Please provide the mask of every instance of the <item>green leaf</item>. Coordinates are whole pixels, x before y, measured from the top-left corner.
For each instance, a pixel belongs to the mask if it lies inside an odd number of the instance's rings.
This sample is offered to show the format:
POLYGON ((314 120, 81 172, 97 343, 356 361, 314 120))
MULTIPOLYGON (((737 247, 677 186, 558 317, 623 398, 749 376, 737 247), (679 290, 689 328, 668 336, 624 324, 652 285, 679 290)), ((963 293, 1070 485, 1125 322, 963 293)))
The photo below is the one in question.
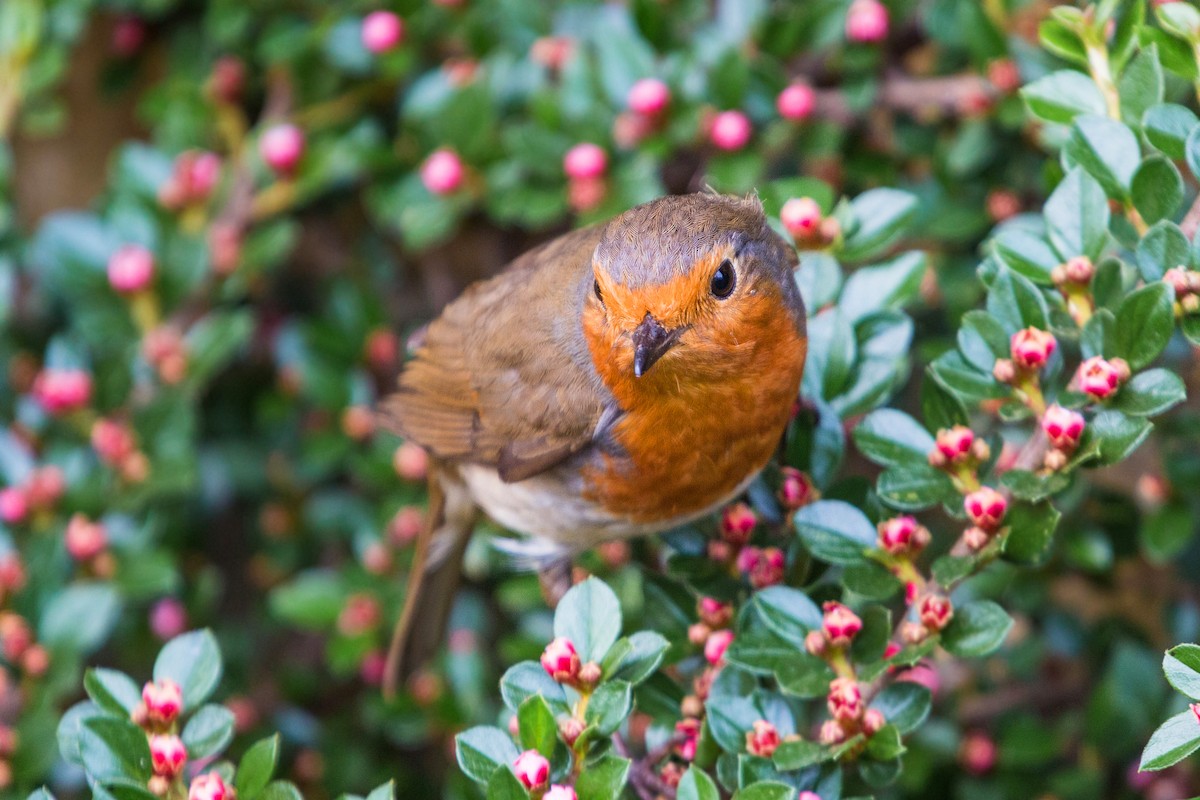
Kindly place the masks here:
POLYGON ((621 797, 631 766, 631 761, 611 754, 606 754, 597 760, 585 764, 575 785, 579 800, 610 800, 621 797))
POLYGON ((1155 155, 1149 157, 1139 165, 1131 183, 1131 196, 1133 204, 1145 222, 1152 224, 1173 216, 1184 199, 1184 185, 1182 177, 1173 163, 1164 156, 1155 155))
POLYGON ((753 784, 736 792, 731 800, 795 800, 798 790, 786 784, 773 781, 766 781, 753 784))
POLYGON ((558 739, 558 730, 554 715, 545 699, 538 694, 525 700, 518 710, 518 726, 520 737, 520 745, 523 750, 535 749, 548 759, 552 756, 558 739))
POLYGON ((1070 483, 1070 476, 1063 472, 1054 472, 1046 474, 1037 473, 1026 470, 1018 470, 1014 469, 1006 472, 1001 476, 1001 483, 1013 493, 1014 497, 1023 500, 1035 502, 1048 498, 1065 489, 1070 483))
POLYGON ((936 558, 931 567, 934 578, 944 587, 950 587, 970 575, 973 571, 977 563, 977 559, 972 556, 958 556, 947 555, 936 558))
POLYGON ((888 723, 894 726, 903 735, 917 728, 929 714, 932 698, 929 690, 922 685, 907 681, 897 681, 885 687, 870 704, 870 708, 876 709, 882 713, 888 723))
POLYGON ((935 359, 927 369, 928 375, 946 390, 958 396, 966 402, 975 403, 990 399, 1000 399, 1010 395, 1010 390, 995 381, 990 369, 985 373, 975 368, 956 350, 950 350, 935 359))
POLYGON ((200 386, 204 384, 233 358, 249 341, 256 326, 254 314, 248 310, 233 311, 214 311, 194 324, 189 330, 185 341, 188 357, 187 381, 189 385, 200 386))
POLYGON ((924 253, 915 251, 905 253, 876 266, 863 267, 853 272, 847 280, 838 303, 839 308, 853 324, 874 312, 887 309, 898 309, 916 296, 926 269, 926 258, 924 253))
POLYGON ((1094 261, 1098 261, 1108 240, 1108 228, 1110 217, 1107 196, 1099 183, 1080 168, 1074 168, 1064 177, 1045 204, 1044 211, 1049 240, 1063 261, 1078 255, 1086 255, 1094 261))
POLYGON ((1081 441, 1079 451, 1086 453, 1094 448, 1099 465, 1110 465, 1123 460, 1145 440, 1153 426, 1145 419, 1135 418, 1113 409, 1105 409, 1097 414, 1090 422, 1081 441))
POLYGON ((373 789, 364 800, 395 800, 395 784, 393 780, 391 780, 373 789))
POLYGON ((816 742, 803 740, 782 742, 773 755, 773 761, 777 769, 786 772, 802 769, 829 760, 831 756, 830 749, 816 742))
POLYGON ((1200 721, 1190 708, 1169 718, 1153 733, 1142 754, 1139 769, 1143 771, 1159 770, 1164 769, 1177 763, 1200 748, 1200 721))
POLYGON ((903 744, 898 729, 893 725, 888 724, 878 731, 868 739, 867 754, 870 758, 880 761, 887 761, 897 758, 904 753, 906 749, 903 744))
POLYGON ((880 600, 888 599, 902 588, 902 583, 886 568, 874 561, 864 561, 845 568, 842 578, 843 585, 849 590, 867 599, 880 600))
POLYGON ((1177 224, 1163 219, 1155 225, 1139 240, 1136 251, 1136 261, 1143 279, 1148 283, 1160 281, 1167 270, 1179 266, 1186 266, 1190 263, 1191 249, 1186 237, 1177 224))
POLYGON ((1171 686, 1184 695, 1194 700, 1200 700, 1200 645, 1194 644, 1180 644, 1170 649, 1164 654, 1163 663, 1164 674, 1171 686))
POLYGON ((1068 124, 1079 114, 1104 114, 1106 110, 1104 99, 1096 84, 1087 76, 1071 70, 1063 70, 1051 74, 1025 86, 1020 93, 1031 113, 1045 121, 1068 124))
POLYGON ((793 651, 791 655, 775 665, 775 676, 781 691, 786 694, 804 698, 822 697, 827 694, 829 682, 835 677, 832 669, 822 660, 806 653, 793 651))
POLYGON ((867 606, 860 614, 863 622, 863 627, 852 643, 851 652, 854 661, 868 663, 882 658, 892 632, 891 613, 887 608, 879 605, 867 606))
POLYGON ((113 585, 96 582, 79 582, 71 585, 51 596, 43 611, 39 627, 39 639, 49 648, 61 648, 83 654, 90 653, 102 645, 108 637, 120 616, 122 605, 113 585))
POLYGON ((1200 35, 1200 11, 1186 3, 1168 3, 1154 7, 1159 22, 1169 33, 1193 43, 1200 35))
POLYGON ((1133 371, 1141 370, 1152 362, 1164 349, 1174 331, 1174 316, 1171 289, 1165 283, 1155 282, 1145 286, 1128 295, 1117 310, 1114 337, 1115 355, 1124 358, 1133 371))
POLYGON ((466 775, 477 782, 486 784, 497 769, 511 765, 519 754, 516 746, 507 733, 493 726, 476 726, 457 735, 455 739, 458 764, 466 775))
POLYGON ((279 733, 258 741, 245 752, 237 769, 235 780, 235 786, 239 800, 253 800, 265 788, 274 772, 278 759, 280 743, 279 733))
POLYGON ((181 737, 188 751, 189 758, 198 759, 218 755, 229 743, 233 738, 235 718, 232 711, 222 705, 208 704, 199 708, 184 727, 181 737))
POLYGON ((1191 133, 1200 123, 1200 119, 1189 109, 1181 105, 1170 103, 1153 106, 1147 109, 1142 118, 1143 133, 1152 145, 1161 151, 1168 157, 1176 161, 1185 160, 1186 144, 1191 133))
POLYGON ((888 188, 879 188, 864 192, 851 202, 850 207, 856 225, 845 239, 841 251, 842 258, 852 261, 858 261, 877 255, 902 236, 918 210, 917 196, 904 191, 888 188))
MULTIPOLYGON (((987 310, 1009 335, 1028 327, 1033 327, 1043 330, 1047 330, 1049 314, 1045 299, 1038 288, 1027 278, 1004 267, 999 267, 989 291, 987 299, 987 310)), ((990 368, 986 371, 990 374, 990 368)))
POLYGON ((1167 369, 1157 368, 1135 374, 1126 385, 1121 388, 1114 405, 1117 410, 1132 416, 1155 416, 1164 412, 1186 399, 1186 390, 1183 380, 1175 373, 1167 369))
POLYGON ((1083 66, 1087 66, 1087 59, 1086 50, 1078 35, 1067 25, 1058 19, 1048 18, 1041 22, 1038 29, 1039 41, 1050 52, 1066 60, 1074 62, 1083 66))
POLYGON ((804 592, 787 586, 777 585, 760 590, 752 595, 752 602, 758 615, 770 630, 799 648, 803 648, 805 636, 810 631, 821 627, 823 618, 820 608, 804 592))
POLYGON ((676 800, 720 800, 720 794, 716 784, 710 776, 693 764, 684 774, 676 789, 676 800))
POLYGON ((917 464, 912 466, 889 468, 880 475, 876 489, 880 499, 887 505, 900 511, 920 511, 941 503, 952 502, 958 495, 950 479, 944 472, 926 464, 917 464))
POLYGON ((1164 79, 1157 48, 1153 43, 1139 52, 1121 72, 1118 88, 1122 118, 1134 125, 1138 125, 1148 110, 1163 101, 1164 79))
POLYGON ((207 629, 183 634, 169 641, 160 652, 155 663, 153 674, 156 682, 165 679, 173 680, 182 689, 185 709, 193 709, 199 706, 213 691, 219 683, 223 669, 220 649, 211 631, 207 629))
POLYGON ((891 785, 898 777, 901 770, 900 758, 887 761, 861 760, 858 764, 858 770, 861 777, 867 785, 877 788, 881 788, 891 785))
POLYGON ((289 781, 279 780, 275 780, 266 785, 259 795, 260 800, 305 800, 297 787, 289 781))
POLYGON ((1154 511, 1143 519, 1140 530, 1140 542, 1147 559, 1153 563, 1164 564, 1180 554, 1191 542, 1196 530, 1196 524, 1190 509, 1181 503, 1170 503, 1154 511))
POLYGON ((84 675, 84 687, 89 697, 99 706, 112 713, 122 716, 128 716, 141 703, 141 691, 131 678, 121 672, 105 668, 91 668, 84 675))
POLYGON ((990 314, 981 310, 973 310, 964 314, 957 336, 958 347, 964 359, 981 372, 989 376, 997 359, 1010 357, 1010 335, 1001 324, 990 314))
POLYGON ((980 657, 990 654, 1000 647, 1014 622, 1006 611, 994 602, 983 600, 973 602, 956 609, 950 622, 941 634, 941 644, 950 653, 963 658, 980 657))
POLYGON ((486 800, 525 800, 529 796, 528 792, 515 774, 511 766, 506 766, 494 771, 487 782, 486 800))
POLYGON ((856 563, 863 560, 865 552, 874 546, 876 538, 875 528, 863 512, 848 503, 837 500, 822 500, 804 507, 795 514, 794 525, 802 541, 812 554, 831 563, 846 565, 856 563))
POLYGON ((562 599, 556 609, 554 620, 554 632, 556 637, 565 637, 573 643, 583 663, 602 661, 608 650, 618 638, 622 623, 622 617, 619 601, 611 589, 599 579, 593 577, 573 586, 562 599))
POLYGON ((1052 283, 1051 272, 1062 260, 1043 236, 1036 235, 1025 229, 1016 227, 1002 227, 991 243, 999 259, 1011 269, 1041 285, 1048 285, 1052 283))
POLYGON ((343 606, 347 591, 340 576, 334 570, 316 569, 302 572, 293 580, 271 591, 268 599, 272 615, 281 620, 308 630, 325 631, 334 624, 343 606))
POLYGON ((611 735, 624 721, 632 711, 632 686, 629 682, 621 680, 611 680, 600 685, 593 693, 585 714, 587 724, 596 726, 599 734, 603 736, 611 735))
POLYGON ((1118 199, 1127 199, 1134 174, 1138 167, 1140 155, 1137 139, 1132 130, 1122 123, 1102 115, 1081 115, 1075 118, 1064 152, 1069 159, 1083 168, 1102 185, 1108 196, 1118 199))
POLYGON ((79 749, 84 767, 92 779, 101 782, 117 780, 130 780, 144 784, 151 775, 150 756, 148 742, 144 732, 129 720, 110 717, 92 717, 83 720, 79 730, 79 749))
POLYGON ((1047 501, 1034 504, 1021 502, 1011 504, 1005 518, 1004 523, 1010 529, 1004 544, 1004 556, 1010 560, 1023 563, 1033 563, 1040 560, 1048 548, 1061 514, 1054 506, 1047 501))
POLYGON ((933 380, 925 380, 921 382, 920 395, 921 414, 927 425, 934 429, 950 428, 957 425, 969 425, 970 419, 965 405, 959 397, 945 389, 941 384, 933 380))
POLYGON ((639 631, 627 638, 629 648, 622 656, 619 663, 613 665, 611 670, 606 668, 605 678, 621 678, 636 686, 652 674, 661 663, 669 644, 666 638, 654 631, 639 631))
POLYGON ((514 712, 531 696, 539 695, 546 699, 555 715, 569 713, 569 708, 563 687, 552 679, 537 661, 525 661, 517 664, 507 670, 501 679, 500 686, 501 695, 507 707, 514 712))
POLYGON ((854 429, 853 438, 859 451, 874 463, 884 466, 893 466, 926 462, 928 454, 934 447, 934 438, 923 426, 904 412, 893 409, 879 409, 866 416, 854 429))

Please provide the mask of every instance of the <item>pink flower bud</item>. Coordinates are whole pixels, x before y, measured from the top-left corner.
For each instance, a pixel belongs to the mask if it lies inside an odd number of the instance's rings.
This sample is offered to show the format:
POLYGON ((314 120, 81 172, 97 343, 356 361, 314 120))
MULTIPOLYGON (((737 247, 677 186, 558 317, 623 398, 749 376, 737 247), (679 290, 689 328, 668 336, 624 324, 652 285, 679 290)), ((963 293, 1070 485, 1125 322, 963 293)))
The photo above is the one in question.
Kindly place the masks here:
POLYGON ((550 766, 548 760, 535 750, 530 749, 521 753, 513 763, 513 769, 521 783, 528 789, 540 787, 547 783, 549 778, 550 766))
POLYGON ((306 145, 304 132, 296 125, 285 123, 275 125, 264 132, 259 141, 260 153, 267 166, 280 175, 290 175, 296 168, 304 154, 306 145))
POLYGON ((964 531, 962 537, 963 544, 969 549, 973 551, 979 551, 988 544, 991 539, 991 533, 977 526, 971 526, 964 531))
POLYGON ((383 541, 370 542, 364 549, 361 558, 364 570, 374 575, 386 575, 392 567, 393 563, 391 551, 383 541))
POLYGON ((935 441, 935 448, 946 462, 955 463, 963 461, 970 457, 972 445, 975 440, 974 432, 965 426, 957 425, 949 429, 942 429, 938 431, 935 441))
POLYGON ((581 662, 575 647, 569 639, 562 637, 558 637, 551 641, 546 647, 541 657, 541 663, 546 672, 556 681, 560 683, 572 683, 578 679, 581 666, 581 662))
POLYGON ((856 614, 843 604, 829 600, 823 606, 823 631, 830 645, 841 648, 847 647, 862 628, 862 621, 856 614))
POLYGON ((796 800, 823 800, 817 793, 806 790, 800 792, 797 796, 796 800))
POLYGON ((1009 384, 1013 383, 1016 377, 1016 367, 1011 359, 1000 358, 995 361, 992 373, 994 378, 1000 383, 1009 384))
POLYGON ((149 682, 144 685, 142 693, 142 700, 145 710, 146 718, 154 724, 164 726, 169 725, 177 719, 183 707, 183 700, 181 688, 173 681, 169 679, 165 679, 159 682, 149 682))
POLYGON ((422 165, 420 172, 422 181, 425 187, 430 193, 441 196, 449 195, 457 191, 462 184, 465 172, 461 159, 454 151, 443 148, 432 152, 422 165))
POLYGON ((928 545, 931 537, 928 529, 918 523, 916 519, 910 516, 901 516, 882 521, 878 527, 878 547, 893 555, 899 555, 918 552, 928 545))
POLYGON ((886 724, 886 720, 882 712, 877 709, 868 709, 864 714, 862 722, 862 726, 864 733, 868 736, 872 736, 886 724))
POLYGON ((23 656, 33 643, 33 633, 26 619, 15 612, 0 612, 0 648, 8 661, 15 663, 23 656))
POLYGON ((15 550, 0 556, 0 588, 5 592, 19 592, 26 584, 26 573, 20 555, 15 550))
POLYGON ((918 613, 921 623, 927 630, 938 631, 944 628, 950 621, 953 615, 953 609, 949 598, 941 595, 929 594, 923 598, 918 609, 918 613))
POLYGON ((999 529, 1004 518, 1007 508, 1007 501, 1003 495, 990 487, 985 486, 964 497, 964 509, 974 524, 988 532, 994 532, 999 529))
POLYGON ((74 369, 44 369, 35 380, 33 388, 33 395, 47 412, 54 415, 65 414, 86 407, 91 399, 92 385, 91 376, 85 371, 74 369))
POLYGON ((107 273, 110 284, 116 291, 125 294, 130 294, 142 291, 147 288, 153 279, 155 271, 154 258, 150 251, 140 245, 127 245, 117 250, 108 260, 107 273))
POLYGON ((112 28, 111 41, 111 48, 113 53, 122 58, 130 58, 139 52, 145 40, 146 32, 146 26, 143 20, 130 14, 123 14, 116 21, 112 28))
POLYGON ((939 693, 941 685, 939 672, 926 664, 917 664, 895 676, 897 681, 914 683, 924 686, 935 696, 939 693))
POLYGON ((244 89, 246 72, 245 64, 239 57, 226 55, 219 58, 214 65, 208 81, 208 89, 214 98, 223 103, 230 104, 238 102, 244 89))
POLYGON ((116 421, 102 418, 94 423, 91 433, 91 443, 99 458, 104 462, 110 465, 118 465, 136 450, 136 444, 131 430, 124 424, 116 421))
POLYGON ((994 189, 986 196, 985 205, 989 216, 995 222, 1001 222, 1014 216, 1021 212, 1021 199, 1013 192, 1006 189, 994 189))
POLYGON ((1173 288, 1176 300, 1180 300, 1185 296, 1191 293, 1191 282, 1189 278, 1189 272, 1186 267, 1179 266, 1167 270, 1162 279, 1166 283, 1173 288))
POLYGON ((993 59, 987 66, 987 76, 989 81, 1000 91, 1004 93, 1012 93, 1021 87, 1021 77, 1019 68, 1013 60, 1008 58, 993 59))
POLYGON ((398 475, 405 480, 416 482, 424 480, 428 470, 428 453, 419 445, 411 441, 406 441, 397 448, 393 457, 393 466, 398 475))
POLYGON ((192 779, 189 789, 188 800, 234 800, 234 790, 228 786, 217 772, 210 772, 199 775, 192 779))
POLYGON ((585 722, 574 717, 567 717, 559 723, 559 731, 567 745, 573 747, 576 741, 585 728, 585 722))
POLYGON ((780 219, 786 230, 796 239, 800 241, 815 239, 819 231, 823 215, 819 204, 813 199, 809 197, 800 198, 791 198, 785 202, 780 212, 780 219))
POLYGON ((697 604, 697 612, 701 621, 712 628, 719 628, 727 626, 733 617, 733 607, 731 603, 723 602, 711 597, 701 597, 697 604))
POLYGON ((781 549, 774 547, 768 547, 758 551, 757 557, 749 570, 749 579, 751 584, 755 589, 759 589, 778 584, 783 581, 786 565, 786 558, 781 549))
POLYGON ((802 83, 793 83, 781 91, 777 98, 776 103, 777 110, 782 118, 794 121, 803 121, 811 115, 815 106, 815 94, 811 87, 802 83))
POLYGON ((827 706, 834 719, 840 722, 854 721, 860 718, 864 710, 861 692, 857 682, 853 678, 841 677, 833 680, 830 684, 827 699, 827 706))
POLYGON ((820 657, 825 654, 829 644, 829 642, 823 630, 812 630, 807 633, 805 639, 805 648, 810 654, 820 657))
POLYGON ((1066 409, 1056 404, 1049 407, 1042 418, 1042 428, 1050 442, 1056 449, 1071 453, 1077 446, 1086 425, 1083 415, 1077 412, 1066 409))
POLYGON ((973 732, 964 737, 959 753, 960 762, 967 771, 976 775, 982 775, 991 771, 997 762, 997 748, 995 742, 984 732, 973 732))
POLYGON ((783 467, 781 471, 782 479, 777 495, 785 509, 793 511, 802 507, 817 499, 818 493, 811 479, 806 473, 791 467, 783 467))
POLYGON ((1011 351, 1014 364, 1019 368, 1036 371, 1044 367, 1057 346, 1057 342, 1052 334, 1033 327, 1029 327, 1014 334, 1011 338, 1011 351))
POLYGON ((1128 376, 1128 366, 1120 359, 1107 360, 1099 356, 1095 356, 1086 360, 1080 365, 1077 375, 1078 387, 1080 391, 1095 400, 1104 400, 1113 395, 1128 376))
POLYGON ((361 35, 363 46, 370 52, 378 55, 389 51, 395 48, 401 43, 404 33, 404 25, 402 19, 397 15, 389 11, 378 10, 368 14, 362 22, 361 35))
POLYGON ((376 628, 382 622, 382 613, 379 602, 374 596, 365 592, 359 592, 348 597, 337 619, 337 629, 342 635, 350 637, 359 636, 376 628))
POLYGON ((215 188, 220 178, 222 164, 220 157, 211 152, 203 151, 198 151, 185 154, 191 156, 186 165, 191 198, 193 201, 205 199, 215 188))
POLYGON ((744 503, 736 503, 726 507, 723 511, 720 522, 720 532, 723 539, 727 542, 734 545, 745 545, 749 540, 757 522, 756 514, 744 503))
POLYGON ((386 670, 386 654, 381 650, 377 649, 368 652, 359 663, 359 675, 364 684, 371 686, 381 686, 386 670))
POLYGON ((704 647, 704 654, 707 661, 711 664, 715 666, 723 663, 725 653, 734 638, 733 632, 727 629, 723 629, 715 632, 710 635, 704 647))
POLYGON ((76 561, 86 561, 90 560, 105 550, 108 544, 105 527, 101 524, 89 520, 81 514, 76 513, 70 520, 67 526, 65 536, 65 543, 68 554, 76 561))
POLYGON ((1095 269, 1091 259, 1086 256, 1077 256, 1070 259, 1063 265, 1065 281, 1081 285, 1089 284, 1094 277, 1095 269))
POLYGON ((174 735, 155 735, 150 737, 149 746, 153 770, 155 774, 171 779, 179 775, 187 761, 188 756, 187 751, 181 739, 174 735))
POLYGON ((846 732, 841 723, 835 719, 825 720, 820 729, 819 738, 822 745, 831 746, 839 744, 846 739, 846 732))
POLYGON ((845 30, 848 39, 854 42, 863 43, 872 43, 880 41, 887 37, 889 25, 889 16, 886 7, 877 0, 854 0, 848 11, 845 30))
POLYGON ((383 371, 391 369, 399 357, 399 343, 395 333, 385 327, 379 327, 372 330, 368 335, 363 346, 363 353, 366 360, 373 369, 383 371))
POLYGON ((752 133, 751 123, 744 113, 734 110, 720 112, 713 117, 709 131, 710 140, 719 149, 727 151, 736 151, 742 149, 750 140, 752 133))
POLYGON ((575 789, 569 786, 560 785, 556 784, 551 786, 549 790, 543 796, 543 800, 578 800, 575 789))
POLYGON ((629 110, 637 114, 648 116, 654 116, 664 112, 670 101, 670 90, 663 81, 652 78, 646 78, 636 82, 630 90, 627 97, 627 105, 629 110))
POLYGON ((56 466, 50 465, 35 470, 27 482, 25 489, 28 502, 31 508, 44 509, 49 509, 59 500, 66 490, 66 481, 62 470, 56 466))
POLYGON ((394 544, 402 547, 413 541, 424 527, 424 516, 421 510, 414 506, 404 506, 397 510, 389 525, 389 537, 394 544))
POLYGON ((774 725, 767 721, 759 719, 754 722, 751 730, 746 733, 745 738, 747 752, 752 755, 769 758, 773 755, 780 743, 780 736, 774 725))
POLYGON ((577 179, 591 179, 598 178, 604 175, 607 169, 608 161, 607 153, 597 144, 585 142, 573 146, 565 155, 563 161, 563 169, 568 178, 577 179))
POLYGON ((23 522, 28 515, 29 505, 26 493, 17 487, 6 487, 0 490, 0 520, 9 525, 14 525, 23 522))
POLYGON ((183 633, 187 627, 187 615, 185 607, 178 599, 167 597, 159 600, 151 609, 149 617, 149 624, 151 631, 155 637, 162 641, 168 641, 183 633))

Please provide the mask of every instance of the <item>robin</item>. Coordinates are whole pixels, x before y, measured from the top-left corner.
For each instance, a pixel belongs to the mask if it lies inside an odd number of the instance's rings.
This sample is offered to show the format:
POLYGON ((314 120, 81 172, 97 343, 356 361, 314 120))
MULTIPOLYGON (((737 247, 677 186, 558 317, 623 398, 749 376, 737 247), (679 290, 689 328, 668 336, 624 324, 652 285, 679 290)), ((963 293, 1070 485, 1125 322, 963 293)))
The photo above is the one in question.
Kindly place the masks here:
POLYGON ((567 557, 608 540, 658 533, 709 513, 743 491, 774 454, 797 397, 807 350, 804 307, 794 279, 797 254, 768 224, 759 200, 704 193, 665 197, 634 208, 608 222, 567 234, 519 257, 499 275, 471 286, 433 322, 382 409, 385 425, 430 452, 428 522, 418 540, 406 601, 389 652, 386 686, 389 693, 439 647, 460 573, 461 561, 478 512, 530 538, 522 553, 540 561, 567 557))

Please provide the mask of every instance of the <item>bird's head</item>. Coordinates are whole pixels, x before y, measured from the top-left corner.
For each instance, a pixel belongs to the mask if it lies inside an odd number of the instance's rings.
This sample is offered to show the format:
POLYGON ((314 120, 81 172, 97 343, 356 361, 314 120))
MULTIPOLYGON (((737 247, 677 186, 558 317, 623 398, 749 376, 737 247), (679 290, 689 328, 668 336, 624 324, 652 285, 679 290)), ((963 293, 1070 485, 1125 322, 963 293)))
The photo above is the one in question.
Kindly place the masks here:
POLYGON ((784 369, 797 376, 803 364, 803 347, 797 359, 795 342, 804 338, 805 314, 793 274, 797 261, 795 253, 769 226, 758 198, 737 198, 710 193, 665 197, 626 212, 609 223, 593 255, 592 284, 584 302, 583 329, 594 365, 607 386, 619 396, 678 389, 727 379, 746 370, 784 369))

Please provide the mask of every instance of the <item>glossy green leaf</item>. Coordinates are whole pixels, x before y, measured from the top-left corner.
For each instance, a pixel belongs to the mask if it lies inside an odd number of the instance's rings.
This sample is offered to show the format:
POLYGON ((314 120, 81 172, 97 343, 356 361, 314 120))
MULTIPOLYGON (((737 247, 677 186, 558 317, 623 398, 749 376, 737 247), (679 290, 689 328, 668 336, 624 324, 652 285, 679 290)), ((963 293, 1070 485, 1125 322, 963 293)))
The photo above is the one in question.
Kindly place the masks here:
POLYGON ((622 622, 620 604, 612 590, 603 582, 595 578, 590 578, 570 588, 555 610, 554 631, 556 637, 565 637, 574 644, 582 662, 601 661, 620 633, 622 622))
POLYGON ((941 634, 941 644, 951 654, 965 658, 983 657, 990 654, 1000 647, 1013 624, 1013 620, 1005 610, 995 603, 987 600, 979 600, 955 609, 953 617, 941 634))
POLYGON ((839 500, 822 500, 804 507, 795 514, 794 523, 796 530, 806 547, 817 557, 833 563, 847 565, 863 560, 865 551, 874 546, 876 537, 875 528, 863 512, 847 503, 839 500))
POLYGON ((182 688, 185 709, 195 709, 214 691, 220 680, 223 668, 221 653, 214 637, 210 631, 203 630, 183 634, 169 641, 160 652, 154 666, 154 680, 159 681, 166 679, 172 680, 182 688))

